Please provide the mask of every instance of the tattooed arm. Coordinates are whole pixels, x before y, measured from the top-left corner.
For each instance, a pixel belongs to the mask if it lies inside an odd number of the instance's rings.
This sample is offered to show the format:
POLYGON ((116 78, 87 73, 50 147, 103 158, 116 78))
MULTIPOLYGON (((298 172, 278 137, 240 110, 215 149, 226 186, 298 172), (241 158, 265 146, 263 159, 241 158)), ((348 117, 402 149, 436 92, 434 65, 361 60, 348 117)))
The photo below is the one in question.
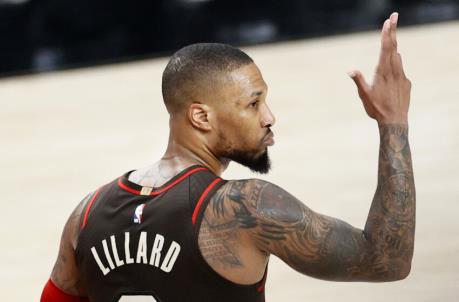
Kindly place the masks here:
POLYGON ((249 235, 258 249, 267 254, 275 254, 297 271, 321 279, 337 281, 390 281, 404 279, 409 273, 413 253, 415 218, 415 193, 409 146, 407 136, 407 127, 403 125, 381 125, 380 130, 381 140, 379 161, 378 184, 366 225, 364 230, 357 229, 340 220, 314 212, 289 193, 274 184, 255 179, 228 182, 211 201, 211 212, 214 221, 218 221, 218 217, 234 217, 234 223, 226 221, 218 227, 227 225, 249 235))
POLYGON ((231 181, 224 185, 213 197, 206 212, 204 230, 206 237, 212 236, 215 252, 203 251, 205 258, 222 274, 232 276, 231 271, 253 261, 243 261, 237 247, 237 241, 250 236, 255 248, 266 255, 273 254, 279 257, 297 271, 321 279, 337 281, 391 281, 403 279, 409 274, 413 252, 415 223, 415 192, 407 125, 383 124, 379 127, 380 133, 380 144, 378 178, 378 184, 364 230, 358 229, 343 221, 314 212, 293 196, 278 186, 261 180, 247 180, 231 181))
POLYGON ((276 255, 301 272, 322 279, 341 281, 389 281, 402 279, 409 275, 414 244, 415 216, 415 191, 408 136, 407 125, 380 125, 380 145, 378 183, 376 191, 364 230, 360 230, 342 221, 313 212, 291 195, 275 185, 264 183, 259 197, 250 201, 256 211, 253 212, 258 217, 259 227, 253 230, 254 237, 259 243, 260 248, 276 255))
POLYGON ((74 210, 66 222, 61 238, 59 252, 50 277, 54 284, 59 288, 68 294, 75 296, 85 296, 86 294, 82 280, 80 278, 75 258, 75 249, 79 232, 83 210, 93 194, 90 194, 84 198, 74 210))

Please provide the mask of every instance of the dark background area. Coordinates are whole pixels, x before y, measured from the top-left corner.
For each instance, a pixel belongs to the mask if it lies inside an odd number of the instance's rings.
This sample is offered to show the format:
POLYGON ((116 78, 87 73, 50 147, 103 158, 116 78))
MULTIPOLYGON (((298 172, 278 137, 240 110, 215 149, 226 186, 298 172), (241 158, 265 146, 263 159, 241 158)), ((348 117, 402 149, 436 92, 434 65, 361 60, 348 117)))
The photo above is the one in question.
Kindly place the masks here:
POLYGON ((240 46, 368 30, 379 28, 384 20, 393 10, 401 13, 400 26, 459 19, 459 0, 324 0, 320 1, 296 0, 139 0, 132 1, 123 0, 0 0, 0 76, 19 74, 108 63, 168 55, 182 46, 196 42, 222 42, 240 46))

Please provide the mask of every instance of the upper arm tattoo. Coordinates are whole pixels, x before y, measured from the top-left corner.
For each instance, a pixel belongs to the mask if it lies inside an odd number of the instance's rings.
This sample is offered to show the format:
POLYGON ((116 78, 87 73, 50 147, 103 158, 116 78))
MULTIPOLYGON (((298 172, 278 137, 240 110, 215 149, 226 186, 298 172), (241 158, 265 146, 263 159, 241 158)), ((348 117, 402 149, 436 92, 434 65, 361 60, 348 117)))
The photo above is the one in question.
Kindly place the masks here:
POLYGON ((210 222, 208 218, 204 217, 201 225, 199 237, 199 244, 202 255, 208 262, 223 269, 230 269, 244 266, 243 263, 237 251, 234 247, 238 240, 238 236, 234 230, 235 224, 234 222, 223 223, 219 224, 214 221, 210 222))
POLYGON ((415 199, 413 175, 406 128, 391 125, 381 128, 381 141, 378 180, 378 186, 364 230, 357 229, 343 221, 314 212, 289 193, 276 185, 260 180, 253 179, 227 182, 213 197, 209 205, 210 211, 208 218, 211 226, 221 226, 223 221, 228 229, 247 232, 261 251, 277 255, 296 270, 314 277, 330 280, 351 281, 380 281, 397 280, 406 276, 408 272, 413 252, 415 199))

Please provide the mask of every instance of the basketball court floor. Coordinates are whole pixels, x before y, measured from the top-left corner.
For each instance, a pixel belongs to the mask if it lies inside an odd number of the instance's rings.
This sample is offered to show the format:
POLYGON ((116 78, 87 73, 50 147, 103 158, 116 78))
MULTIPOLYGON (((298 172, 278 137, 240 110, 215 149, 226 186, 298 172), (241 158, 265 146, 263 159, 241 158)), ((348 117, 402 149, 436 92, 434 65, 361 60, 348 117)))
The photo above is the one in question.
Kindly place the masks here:
MULTIPOLYGON (((162 103, 160 88, 161 73, 167 62, 165 58, 107 66, 4 79, 0 80, 1 214, 0 284, 2 301, 38 301, 43 286, 48 278, 57 254, 61 230, 73 207, 89 192, 129 170, 137 168, 157 160, 165 149, 168 135, 168 117, 162 103)), ((270 149, 273 165, 272 174, 260 176, 251 174, 248 170, 232 163, 223 178, 259 177, 281 185, 316 211, 342 219, 363 229, 376 186, 379 136, 376 122, 367 117, 358 97, 354 83, 347 77, 346 71, 359 67, 370 80, 379 53, 379 32, 363 33, 244 48, 259 66, 269 87, 268 102, 278 122, 273 128, 277 144, 270 149)), ((398 34, 399 44, 407 75, 413 83, 410 116, 410 136, 417 192, 417 223, 415 253, 410 277, 400 282, 379 284, 325 282, 301 275, 274 257, 271 261, 266 292, 267 302, 298 301, 382 301, 457 301, 459 286, 459 21, 440 24, 401 29, 398 34)))

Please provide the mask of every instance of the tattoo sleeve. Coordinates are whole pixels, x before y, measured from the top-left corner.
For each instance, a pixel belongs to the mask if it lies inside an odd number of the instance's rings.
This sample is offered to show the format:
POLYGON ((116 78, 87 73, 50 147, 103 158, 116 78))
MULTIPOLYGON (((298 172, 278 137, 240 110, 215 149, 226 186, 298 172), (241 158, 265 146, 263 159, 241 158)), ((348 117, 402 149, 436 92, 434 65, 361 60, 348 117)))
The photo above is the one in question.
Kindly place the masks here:
POLYGON ((367 221, 364 234, 373 247, 375 257, 374 268, 376 273, 382 276, 387 275, 393 278, 406 277, 410 270, 414 247, 415 223, 415 209, 416 203, 415 188, 410 149, 408 139, 408 125, 388 124, 390 125, 380 125, 380 146, 378 176, 378 184, 374 198, 367 221))
POLYGON ((400 280, 409 274, 413 252, 415 221, 415 191, 408 137, 408 127, 404 125, 381 125, 380 130, 380 150, 377 188, 364 230, 357 229, 340 220, 314 212, 289 193, 276 185, 256 179, 235 181, 230 181, 222 187, 212 199, 207 210, 214 221, 223 220, 226 226, 248 233, 259 250, 268 254, 275 254, 296 270, 316 278, 337 281, 387 281, 400 280))

